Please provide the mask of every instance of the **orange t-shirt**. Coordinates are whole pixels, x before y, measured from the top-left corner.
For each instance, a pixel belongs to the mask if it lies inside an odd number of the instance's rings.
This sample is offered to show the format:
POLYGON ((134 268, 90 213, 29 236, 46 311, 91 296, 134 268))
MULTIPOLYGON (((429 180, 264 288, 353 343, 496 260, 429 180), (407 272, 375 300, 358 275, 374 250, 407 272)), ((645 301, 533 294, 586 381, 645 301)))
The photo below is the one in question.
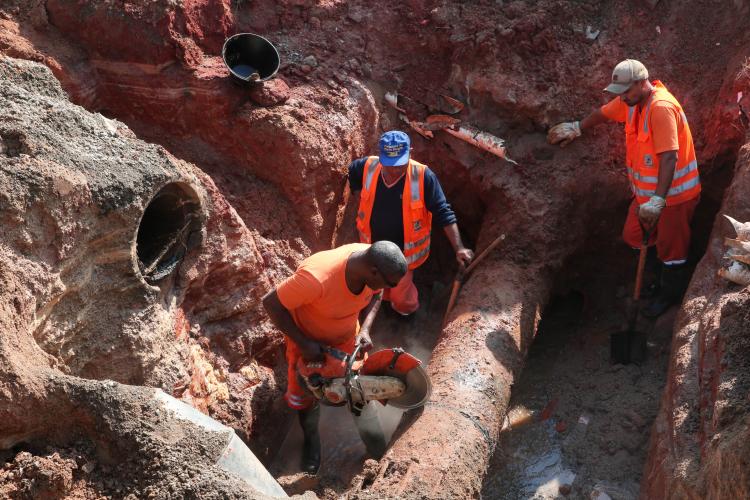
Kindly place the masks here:
MULTIPOLYGON (((651 116, 649 126, 651 132, 655 153, 659 154, 668 151, 675 151, 679 150, 678 127, 681 119, 679 110, 670 103, 665 101, 655 101, 651 107, 651 116)), ((625 123, 629 107, 617 96, 600 108, 605 117, 614 121, 625 123)), ((636 108, 636 124, 641 131, 643 127, 643 113, 636 108)))
POLYGON ((293 275, 288 278, 277 287, 276 291, 281 304, 289 311, 298 327, 310 338, 328 345, 340 344, 356 336, 359 329, 359 314, 370 302, 375 292, 366 286, 360 294, 355 295, 347 287, 345 276, 345 268, 348 258, 353 252, 368 248, 368 244, 355 243, 344 245, 335 249, 317 253, 304 260, 293 275))

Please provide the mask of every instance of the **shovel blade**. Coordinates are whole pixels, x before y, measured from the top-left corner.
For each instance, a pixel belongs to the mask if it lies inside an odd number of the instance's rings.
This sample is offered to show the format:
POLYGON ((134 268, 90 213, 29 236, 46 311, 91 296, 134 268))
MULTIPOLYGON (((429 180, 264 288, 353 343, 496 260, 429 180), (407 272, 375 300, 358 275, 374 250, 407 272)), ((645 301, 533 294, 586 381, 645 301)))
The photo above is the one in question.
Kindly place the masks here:
POLYGON ((630 363, 630 356, 629 335, 627 331, 624 331, 611 334, 610 339, 610 354, 611 362, 615 364, 626 364, 630 363))
POLYGON ((380 459, 384 454, 387 448, 387 444, 384 433, 377 415, 376 402, 372 401, 365 405, 360 415, 354 417, 355 424, 361 439, 365 445, 367 451, 373 458, 380 459))
POLYGON ((639 364, 645 360, 647 347, 647 339, 646 335, 640 332, 632 330, 623 331, 615 333, 610 336, 610 357, 612 362, 616 364, 627 364, 634 363, 639 364))

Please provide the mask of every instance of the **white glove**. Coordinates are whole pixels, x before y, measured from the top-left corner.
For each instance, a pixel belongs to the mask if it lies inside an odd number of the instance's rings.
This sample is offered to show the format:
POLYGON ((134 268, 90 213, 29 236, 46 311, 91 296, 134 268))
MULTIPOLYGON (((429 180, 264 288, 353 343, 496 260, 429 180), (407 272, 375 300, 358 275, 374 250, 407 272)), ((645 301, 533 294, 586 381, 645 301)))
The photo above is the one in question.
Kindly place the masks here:
POLYGON ((578 137, 582 134, 579 121, 573 122, 564 122, 556 125, 551 128, 548 133, 548 142, 551 144, 559 144, 563 147, 578 137))
POLYGON ((655 195, 650 198, 649 201, 639 206, 639 218, 647 222, 656 222, 666 204, 666 200, 664 198, 655 195))

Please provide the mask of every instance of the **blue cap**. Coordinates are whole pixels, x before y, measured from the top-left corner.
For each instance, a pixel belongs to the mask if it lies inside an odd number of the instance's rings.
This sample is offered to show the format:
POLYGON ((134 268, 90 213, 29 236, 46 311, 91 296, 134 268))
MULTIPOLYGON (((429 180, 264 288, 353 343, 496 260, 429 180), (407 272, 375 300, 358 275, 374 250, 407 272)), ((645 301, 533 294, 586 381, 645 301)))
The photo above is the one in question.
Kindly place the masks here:
POLYGON ((401 131, 389 131, 382 135, 379 142, 379 159, 381 164, 385 166, 395 166, 407 164, 409 160, 410 148, 410 140, 408 135, 401 131))

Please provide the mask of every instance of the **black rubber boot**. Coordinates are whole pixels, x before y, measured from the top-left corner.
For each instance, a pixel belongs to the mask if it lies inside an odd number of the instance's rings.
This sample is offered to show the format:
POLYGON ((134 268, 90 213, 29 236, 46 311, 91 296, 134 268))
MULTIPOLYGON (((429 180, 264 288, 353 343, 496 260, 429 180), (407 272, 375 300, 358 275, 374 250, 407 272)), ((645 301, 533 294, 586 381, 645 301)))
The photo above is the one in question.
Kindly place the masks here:
POLYGON ((303 431, 304 439, 302 454, 301 467, 302 471, 309 474, 316 475, 320 467, 321 455, 321 445, 319 432, 318 428, 320 416, 320 405, 315 403, 315 406, 309 409, 299 411, 299 421, 303 431))
POLYGON ((641 311, 644 317, 654 319, 658 317, 668 310, 673 305, 680 303, 688 283, 690 270, 685 263, 680 265, 663 265, 660 290, 656 297, 645 307, 641 311))

